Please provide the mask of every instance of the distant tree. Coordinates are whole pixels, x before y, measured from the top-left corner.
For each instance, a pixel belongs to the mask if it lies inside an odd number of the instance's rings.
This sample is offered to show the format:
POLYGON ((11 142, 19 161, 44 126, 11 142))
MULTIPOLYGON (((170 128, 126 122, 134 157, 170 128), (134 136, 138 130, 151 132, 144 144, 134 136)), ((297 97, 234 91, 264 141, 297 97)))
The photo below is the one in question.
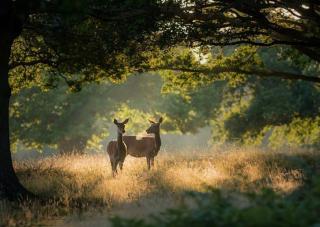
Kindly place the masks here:
POLYGON ((10 113, 11 144, 16 145, 21 143, 27 148, 42 150, 48 146, 56 148, 60 153, 83 152, 84 148, 100 150, 102 141, 114 131, 109 132, 110 123, 114 117, 121 119, 130 118, 127 128, 127 133, 135 134, 143 132, 149 127, 149 122, 145 119, 151 119, 162 115, 166 119, 162 127, 162 132, 183 133, 196 133, 198 129, 209 124, 210 119, 214 118, 217 111, 222 101, 223 93, 227 83, 223 81, 211 84, 204 88, 193 91, 188 100, 178 94, 172 94, 160 93, 163 82, 160 75, 138 74, 129 77, 126 82, 117 84, 105 82, 100 84, 91 84, 84 87, 78 92, 69 92, 66 86, 61 85, 57 88, 44 91, 37 87, 25 88, 14 94, 11 100, 10 113))
POLYGON ((83 88, 80 93, 69 92, 66 86, 61 86, 58 88, 45 92, 36 87, 22 90, 12 98, 10 112, 11 134, 11 143, 17 142, 21 142, 27 147, 41 149, 44 145, 51 146, 56 146, 61 153, 68 153, 75 152, 82 153, 87 146, 87 142, 91 139, 94 134, 97 138, 102 136, 106 137, 108 133, 108 127, 111 120, 111 112, 117 107, 115 100, 109 99, 112 89, 109 84, 98 85, 94 84, 83 88))
POLYGON ((320 101, 320 92, 313 86, 304 82, 299 82, 290 84, 285 81, 279 81, 272 79, 261 81, 256 81, 252 88, 248 104, 238 109, 219 122, 215 123, 224 129, 221 130, 227 132, 228 136, 227 140, 231 141, 234 139, 238 139, 243 141, 246 137, 255 137, 260 134, 263 129, 267 126, 279 126, 289 124, 296 118, 308 118, 313 119, 317 117, 319 113, 320 101))
POLYGON ((78 92, 73 92, 60 80, 60 86, 54 89, 45 89, 34 86, 30 88, 20 88, 13 96, 11 100, 10 113, 11 135, 11 143, 21 143, 28 148, 43 149, 44 146, 56 147, 62 153, 79 152, 83 152, 84 148, 96 148, 100 147, 100 142, 108 136, 110 123, 114 118, 130 118, 127 129, 132 133, 141 132, 141 129, 145 129, 150 125, 143 113, 149 113, 148 117, 157 110, 161 110, 160 103, 162 102, 161 89, 162 83, 161 78, 157 75, 138 74, 132 76, 126 80, 126 83, 120 83, 102 82, 99 84, 91 84, 84 87, 78 92), (135 109, 142 112, 134 112, 135 109))
POLYGON ((234 65, 238 68, 249 68, 254 65, 281 72, 286 71, 291 74, 315 74, 319 72, 319 64, 291 48, 283 46, 257 48, 246 46, 233 46, 225 48, 220 48, 209 51, 207 56, 200 56, 194 51, 180 47, 173 50, 175 54, 168 53, 157 64, 164 66, 161 72, 165 81, 163 91, 181 94, 184 98, 178 99, 172 107, 171 113, 168 108, 165 109, 168 114, 176 113, 172 118, 179 122, 179 115, 183 116, 179 128, 188 133, 191 128, 195 129, 209 123, 212 128, 214 142, 231 142, 238 141, 243 143, 250 139, 254 140, 263 133, 264 129, 278 126, 295 125, 290 123, 297 117, 302 121, 306 119, 314 119, 319 114, 320 100, 319 88, 316 83, 310 83, 306 81, 287 80, 268 76, 261 80, 252 74, 247 75, 231 72, 219 71, 219 68, 229 67, 234 65), (165 66, 183 68, 173 72, 169 70, 165 70, 165 66), (200 124, 191 124, 188 119, 196 119, 200 124), (197 96, 204 96, 203 100, 197 100, 197 96), (188 114, 190 110, 192 114, 192 118, 188 114), (205 116, 199 119, 201 115, 205 116))

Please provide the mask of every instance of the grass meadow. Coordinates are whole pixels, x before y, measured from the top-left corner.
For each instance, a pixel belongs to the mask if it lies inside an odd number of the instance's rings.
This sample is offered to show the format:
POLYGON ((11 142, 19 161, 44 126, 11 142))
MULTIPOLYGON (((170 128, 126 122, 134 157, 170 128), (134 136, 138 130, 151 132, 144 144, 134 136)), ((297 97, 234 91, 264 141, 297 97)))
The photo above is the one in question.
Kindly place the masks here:
MULTIPOLYGON (((306 203, 306 209, 313 208, 314 212, 319 211, 320 203, 314 195, 320 195, 320 184, 314 184, 314 178, 320 177, 320 152, 291 150, 281 151, 267 151, 254 148, 214 148, 207 150, 171 152, 162 150, 156 158, 155 166, 151 171, 147 170, 145 159, 127 157, 123 170, 114 179, 111 174, 109 159, 105 153, 90 155, 55 156, 34 160, 14 162, 16 171, 22 183, 32 192, 44 198, 49 198, 46 203, 32 201, 20 203, 11 203, 7 201, 0 201, 0 226, 101 226, 125 226, 130 224, 138 226, 180 226, 174 222, 182 223, 194 222, 196 226, 208 226, 198 220, 204 221, 203 217, 214 216, 214 221, 221 220, 215 225, 225 226, 229 220, 225 221, 221 215, 240 211, 235 222, 239 223, 247 219, 254 224, 257 220, 250 220, 250 215, 244 216, 243 211, 254 206, 255 212, 261 200, 273 215, 274 210, 280 209, 280 213, 286 209, 287 204, 306 203), (220 209, 219 214, 201 213, 189 221, 190 214, 194 214, 197 209, 200 211, 220 209), (305 203, 303 193, 314 196, 305 203), (276 201, 283 202, 283 206, 277 205, 276 201), (213 201, 207 205, 202 202, 213 201), (272 194, 265 194, 268 189, 272 194)), ((318 222, 312 215, 309 223, 318 222)), ((269 212, 262 209, 263 216, 269 212)), ((255 213, 253 219, 260 216, 255 213)))

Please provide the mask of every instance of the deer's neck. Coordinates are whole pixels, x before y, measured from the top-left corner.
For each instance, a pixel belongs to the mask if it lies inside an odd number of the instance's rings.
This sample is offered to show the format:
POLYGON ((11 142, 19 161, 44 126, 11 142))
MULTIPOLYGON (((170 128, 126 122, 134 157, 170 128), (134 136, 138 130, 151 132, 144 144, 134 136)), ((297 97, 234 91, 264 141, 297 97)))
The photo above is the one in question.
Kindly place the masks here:
POLYGON ((117 138, 117 142, 118 146, 122 146, 123 142, 123 135, 122 134, 118 132, 117 138))
POLYGON ((156 151, 158 154, 158 150, 159 151, 161 146, 161 142, 160 133, 158 132, 159 133, 155 133, 155 141, 156 145, 155 143, 156 147, 156 151))

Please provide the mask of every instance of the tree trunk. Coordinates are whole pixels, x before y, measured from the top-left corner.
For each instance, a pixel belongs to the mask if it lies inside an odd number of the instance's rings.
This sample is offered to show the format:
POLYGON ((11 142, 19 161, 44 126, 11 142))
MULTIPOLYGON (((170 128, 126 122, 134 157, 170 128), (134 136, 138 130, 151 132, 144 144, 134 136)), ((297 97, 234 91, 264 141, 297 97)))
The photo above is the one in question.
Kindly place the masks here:
MULTIPOLYGON (((15 23, 11 14, 10 11, 12 12, 10 3, 3 5, 9 10, 7 11, 2 8, 0 14, 0 75, 0 197, 5 198, 11 199, 11 200, 24 198, 32 195, 22 186, 17 177, 14 170, 12 160, 10 149, 9 130, 9 104, 10 100, 11 92, 8 79, 9 79, 8 73, 10 53, 11 51, 11 46, 15 37, 14 29, 13 27, 15 23)), ((0 3, 0 7, 4 6, 0 3)))

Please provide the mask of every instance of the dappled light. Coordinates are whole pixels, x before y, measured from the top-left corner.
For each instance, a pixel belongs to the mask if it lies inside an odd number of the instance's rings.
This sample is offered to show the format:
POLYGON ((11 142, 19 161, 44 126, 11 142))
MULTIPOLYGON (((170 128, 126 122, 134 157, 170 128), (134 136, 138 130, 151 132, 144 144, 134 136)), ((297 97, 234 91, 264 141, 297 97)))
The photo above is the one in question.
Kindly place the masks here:
POLYGON ((0 0, 0 226, 84 226, 141 227, 230 226, 234 227, 253 226, 319 226, 320 198, 320 1, 260 0, 71 0, 0 0))
MULTIPOLYGON (((101 208, 100 218, 105 217, 105 221, 114 214, 129 218, 137 217, 144 218, 151 214, 155 214, 168 208, 178 207, 185 202, 185 196, 187 192, 208 192, 212 188, 219 189, 226 194, 235 192, 239 193, 258 192, 264 188, 269 188, 283 195, 288 195, 304 186, 305 179, 309 177, 308 168, 315 168, 320 159, 318 153, 297 151, 289 153, 277 152, 269 152, 252 148, 245 148, 239 149, 229 148, 225 150, 215 148, 206 152, 199 150, 161 154, 158 158, 154 169, 147 171, 145 160, 128 157, 124 166, 124 170, 113 178, 109 162, 105 154, 87 155, 56 156, 35 161, 17 162, 15 166, 18 176, 27 189, 39 195, 55 197, 59 200, 52 204, 48 204, 48 210, 42 212, 40 206, 35 206, 33 211, 26 207, 26 213, 16 215, 30 215, 30 220, 44 222, 54 213, 61 214, 65 213, 67 217, 61 219, 66 221, 72 217, 72 213, 84 210, 93 212, 93 207, 108 207, 107 211, 101 208), (314 164, 300 168, 309 159, 313 159, 314 164)), ((241 207, 243 202, 237 195, 232 201, 241 207)), ((4 210, 5 220, 10 221, 13 217, 4 210)), ((90 221, 90 215, 86 217, 90 221)))

